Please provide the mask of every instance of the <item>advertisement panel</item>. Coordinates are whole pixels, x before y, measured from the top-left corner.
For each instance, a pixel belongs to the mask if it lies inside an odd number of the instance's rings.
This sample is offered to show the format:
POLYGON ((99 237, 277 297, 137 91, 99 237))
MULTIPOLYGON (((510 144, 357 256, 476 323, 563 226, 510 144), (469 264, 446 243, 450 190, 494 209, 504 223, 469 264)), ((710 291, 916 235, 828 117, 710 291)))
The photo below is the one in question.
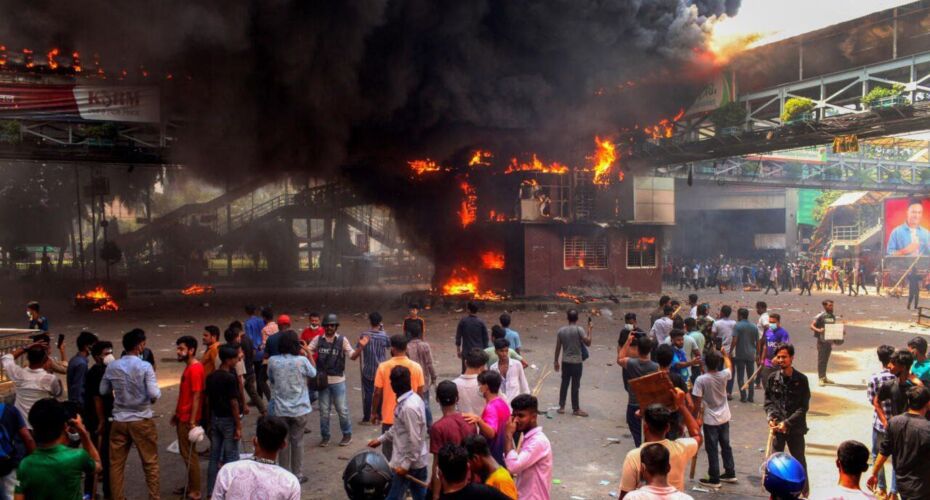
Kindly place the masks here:
POLYGON ((896 198, 894 199, 886 199, 884 207, 885 217, 884 223, 885 235, 884 241, 885 255, 889 257, 913 257, 930 255, 930 198, 896 198))
POLYGON ((0 119, 18 118, 25 119, 46 119, 159 123, 160 117, 159 88, 152 87, 85 85, 7 85, 0 85, 0 119))

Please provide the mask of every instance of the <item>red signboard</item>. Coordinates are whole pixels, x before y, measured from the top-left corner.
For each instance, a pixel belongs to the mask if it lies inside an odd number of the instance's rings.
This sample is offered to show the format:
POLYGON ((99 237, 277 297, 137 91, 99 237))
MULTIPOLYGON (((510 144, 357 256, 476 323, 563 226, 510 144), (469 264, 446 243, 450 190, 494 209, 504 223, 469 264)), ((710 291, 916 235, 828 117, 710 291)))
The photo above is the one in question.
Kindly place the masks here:
POLYGON ((157 87, 146 87, 87 85, 8 85, 0 85, 0 118, 43 119, 73 119, 77 120, 158 123, 160 119, 159 95, 157 87))
POLYGON ((885 225, 884 229, 885 255, 890 257, 895 256, 913 257, 930 255, 930 199, 896 198, 885 200, 885 225))

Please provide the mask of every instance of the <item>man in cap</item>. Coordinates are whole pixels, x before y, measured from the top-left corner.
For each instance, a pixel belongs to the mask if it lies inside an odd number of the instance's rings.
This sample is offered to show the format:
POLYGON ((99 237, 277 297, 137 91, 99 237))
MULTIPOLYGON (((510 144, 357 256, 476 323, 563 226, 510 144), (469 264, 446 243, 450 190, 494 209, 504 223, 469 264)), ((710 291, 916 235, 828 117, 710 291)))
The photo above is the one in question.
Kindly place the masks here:
POLYGON ((320 447, 327 447, 330 439, 330 412, 334 405, 339 418, 342 437, 339 446, 346 446, 351 443, 352 428, 346 396, 346 379, 344 374, 347 354, 353 359, 357 358, 355 351, 347 338, 337 334, 339 323, 336 315, 331 313, 325 316, 322 324, 325 331, 324 335, 313 338, 309 346, 310 353, 318 355, 316 365, 317 369, 327 374, 327 384, 325 388, 318 388, 318 392, 320 415, 321 437, 320 447))

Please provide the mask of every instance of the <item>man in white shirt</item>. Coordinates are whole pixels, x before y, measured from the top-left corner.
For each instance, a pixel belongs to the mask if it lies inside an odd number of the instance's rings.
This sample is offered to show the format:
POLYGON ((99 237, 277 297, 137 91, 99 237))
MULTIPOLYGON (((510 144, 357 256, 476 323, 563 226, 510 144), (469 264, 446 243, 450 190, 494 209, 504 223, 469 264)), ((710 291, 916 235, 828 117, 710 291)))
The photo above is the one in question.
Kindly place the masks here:
POLYGON ((499 361, 491 365, 490 370, 499 372, 503 380, 501 388, 501 394, 507 402, 511 401, 520 394, 529 394, 530 390, 527 381, 522 364, 509 358, 509 342, 505 339, 496 339, 494 342, 494 348, 499 361))
POLYGON ((279 451, 285 448, 288 431, 288 427, 281 418, 272 416, 263 416, 258 419, 256 435, 253 439, 255 449, 252 460, 240 460, 226 464, 219 470, 211 499, 217 500, 250 500, 254 498, 273 500, 299 500, 301 496, 300 485, 296 476, 287 470, 277 465, 276 460, 279 451))
POLYGON ((644 437, 643 445, 628 452, 624 460, 619 489, 621 499, 631 492, 637 489, 645 478, 642 474, 642 458, 641 453, 648 445, 659 444, 669 451, 670 468, 665 473, 668 483, 673 487, 683 491, 685 484, 685 471, 689 463, 697 453, 702 440, 698 424, 685 405, 685 392, 675 391, 676 402, 684 424, 688 429, 690 437, 677 439, 673 441, 665 438, 672 421, 672 413, 662 405, 654 404, 642 410, 644 437))
POLYGON ((56 398, 62 396, 63 392, 62 384, 56 375, 50 373, 43 368, 47 362, 48 356, 45 342, 36 342, 21 348, 18 348, 11 353, 4 354, 0 359, 0 364, 8 378, 13 381, 16 395, 14 406, 19 410, 29 429, 33 429, 28 419, 28 413, 34 403, 38 400, 51 397, 56 398), (27 355, 28 367, 24 368, 18 365, 15 360, 24 353, 27 355))
POLYGON ((735 464, 729 436, 729 423, 731 415, 727 400, 726 385, 732 378, 732 365, 726 351, 712 351, 707 353, 704 359, 707 372, 697 378, 692 391, 693 403, 695 407, 700 407, 703 399, 704 405, 704 418, 703 422, 704 438, 707 442, 706 449, 708 457, 708 478, 701 479, 699 483, 712 488, 720 488, 721 482, 736 483, 735 464), (723 460, 724 474, 720 475, 720 467, 718 453, 718 444, 723 460))
MULTIPOLYGON (((732 313, 732 308, 728 305, 721 306, 719 318, 715 320, 712 327, 712 331, 716 337, 722 339, 722 345, 721 350, 727 353, 732 351, 733 334, 737 322, 729 317, 732 313)), ((727 400, 732 400, 733 378, 727 384, 727 400)))
POLYGON ((846 440, 838 446, 836 463, 839 473, 838 484, 830 488, 819 492, 815 491, 810 498, 814 500, 875 500, 876 497, 860 488, 861 474, 869 469, 869 463, 870 453, 868 448, 860 442, 852 440, 846 440))
POLYGON ((642 462, 640 469, 646 485, 628 494, 624 498, 628 500, 691 500, 694 498, 682 492, 674 486, 669 484, 668 475, 671 467, 669 450, 656 442, 643 447, 641 454, 642 462))
POLYGON ((478 375, 485 370, 488 359, 487 353, 480 349, 476 348, 463 354, 466 368, 465 372, 453 380, 457 387, 459 396, 457 408, 460 413, 472 413, 478 415, 483 413, 485 402, 484 398, 479 391, 479 385, 477 379, 478 375))
POLYGON ((672 317, 675 312, 674 306, 666 305, 663 309, 663 317, 656 320, 650 331, 650 337, 654 340, 656 345, 664 343, 674 326, 674 322, 672 317))

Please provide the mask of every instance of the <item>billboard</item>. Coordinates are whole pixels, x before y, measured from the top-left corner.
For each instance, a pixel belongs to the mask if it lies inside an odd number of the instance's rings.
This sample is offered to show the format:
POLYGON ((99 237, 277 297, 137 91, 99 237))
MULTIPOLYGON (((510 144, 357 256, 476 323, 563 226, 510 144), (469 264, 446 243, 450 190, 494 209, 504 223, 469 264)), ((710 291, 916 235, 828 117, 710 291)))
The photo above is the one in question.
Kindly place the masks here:
POLYGON ((885 255, 889 257, 913 257, 930 255, 930 199, 901 198, 885 199, 884 211, 885 215, 884 227, 885 255))
POLYGON ((158 123, 160 119, 159 91, 157 87, 88 85, 24 85, 0 84, 0 119, 16 118, 41 120, 46 119, 158 123))

